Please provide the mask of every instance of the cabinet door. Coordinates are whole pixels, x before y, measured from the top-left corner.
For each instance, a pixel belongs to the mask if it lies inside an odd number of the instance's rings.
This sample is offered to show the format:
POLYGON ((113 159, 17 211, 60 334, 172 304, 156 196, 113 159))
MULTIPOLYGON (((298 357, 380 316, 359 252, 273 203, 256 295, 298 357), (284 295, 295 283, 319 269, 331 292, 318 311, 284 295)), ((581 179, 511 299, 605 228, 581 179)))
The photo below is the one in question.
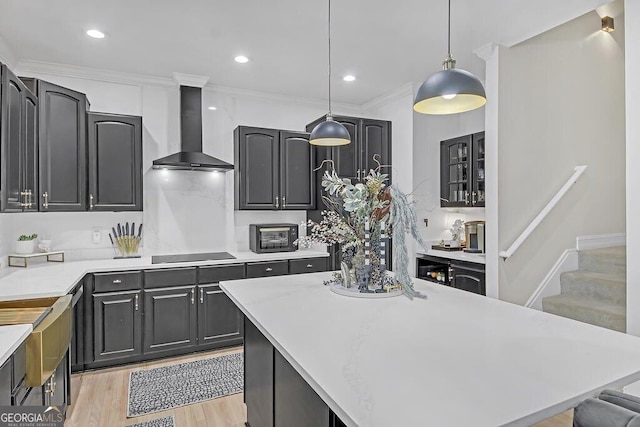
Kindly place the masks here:
POLYGON ((472 157, 471 135, 469 135, 441 142, 441 207, 463 207, 471 205, 471 189, 470 185, 471 175, 471 155, 472 157))
MULTIPOLYGON (((391 139, 390 134, 391 130, 391 126, 390 122, 377 120, 364 119, 362 122, 361 151, 361 177, 366 176, 372 168, 374 171, 378 166, 377 160, 382 165, 391 165, 391 139)), ((388 174, 391 179, 391 167, 383 167, 380 172, 388 174)))
POLYGON ((472 196, 471 201, 473 206, 480 207, 485 207, 485 133, 481 132, 473 135, 472 148, 473 146, 472 155, 472 196))
POLYGON ((21 193, 26 189, 23 187, 25 162, 23 145, 24 139, 23 102, 25 89, 16 76, 3 65, 2 70, 2 118, 0 122, 2 126, 2 157, 2 167, 0 171, 2 178, 0 185, 2 192, 2 211, 22 211, 25 199, 21 193))
POLYGON ((330 413, 329 408, 326 404, 311 387, 278 351, 275 351, 274 360, 274 424, 279 427, 295 427, 299 426, 312 427, 324 427, 329 426, 330 413))
POLYGON ((297 132, 280 131, 280 202, 282 209, 293 210, 300 210, 315 209, 315 183, 313 180, 313 171, 315 163, 315 153, 312 147, 309 143, 309 134, 297 132))
POLYGON ((86 139, 86 98, 84 94, 42 81, 39 81, 39 150, 41 207, 45 211, 84 211, 87 207, 87 181, 86 172, 87 168, 86 139))
POLYGON ((348 178, 354 180, 359 180, 361 171, 360 150, 361 133, 360 124, 360 119, 356 118, 334 116, 334 120, 342 124, 350 134, 351 140, 350 144, 334 147, 332 149, 332 158, 336 172, 342 178, 348 178))
POLYGON ((274 349, 269 341, 250 321, 245 319, 244 363, 245 367, 244 388, 244 398, 247 408, 247 425, 254 427, 274 427, 274 349))
POLYGON ((0 406, 10 406, 12 403, 12 370, 11 357, 0 367, 0 406))
POLYGON ((235 205, 236 210, 272 210, 279 209, 281 205, 279 193, 279 131, 270 129, 239 127, 235 133, 235 152, 236 166, 234 171, 236 192, 235 205))
POLYGON ((87 113, 88 127, 89 185, 89 209, 99 211, 123 211, 142 210, 142 117, 94 113, 87 113))
POLYGON ((38 179, 38 98, 28 91, 25 91, 23 100, 24 136, 23 146, 24 160, 24 182, 23 187, 29 194, 27 197, 27 205, 24 210, 27 211, 38 211, 39 202, 38 179))
POLYGON ((198 292, 199 301, 198 308, 198 342, 200 346, 209 346, 213 344, 228 345, 242 342, 242 317, 240 312, 236 306, 231 300, 220 288, 218 284, 210 284, 208 285, 198 285, 198 292))
POLYGON ((486 295, 485 284, 485 269, 468 267, 464 267, 453 264, 451 266, 454 271, 452 285, 456 288, 482 295, 486 295))
POLYGON ((144 305, 145 309, 144 332, 144 353, 184 348, 196 345, 197 338, 196 293, 195 285, 169 288, 151 289, 144 290, 144 305))
POLYGON ((140 291, 128 291, 126 292, 116 292, 93 295, 94 327, 94 358, 96 362, 100 361, 125 358, 142 355, 142 304, 140 291))

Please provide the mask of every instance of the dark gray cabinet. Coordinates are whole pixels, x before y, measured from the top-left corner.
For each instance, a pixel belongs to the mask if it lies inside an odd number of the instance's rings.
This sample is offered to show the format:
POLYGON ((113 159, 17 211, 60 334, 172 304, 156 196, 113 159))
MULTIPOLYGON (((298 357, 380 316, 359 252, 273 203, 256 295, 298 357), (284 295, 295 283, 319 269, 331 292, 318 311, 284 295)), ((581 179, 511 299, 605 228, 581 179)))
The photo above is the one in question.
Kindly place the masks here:
POLYGON ((86 117, 88 102, 84 94, 41 80, 36 80, 30 83, 36 88, 39 104, 39 173, 40 211, 83 211, 87 209, 87 172, 86 117))
POLYGON ((140 290, 112 292, 92 295, 94 316, 93 327, 93 360, 97 362, 108 360, 131 358, 142 354, 142 303, 140 290))
POLYGON ((10 406, 12 403, 12 370, 11 357, 0 368, 0 406, 10 406))
POLYGON ((299 426, 312 427, 329 427, 330 411, 327 405, 300 375, 284 358, 279 352, 275 350, 274 359, 274 425, 281 427, 295 427, 299 426))
POLYGON ((240 126, 234 131, 235 169, 235 210, 300 210, 313 209, 315 205, 315 187, 312 170, 315 164, 315 153, 309 143, 309 137, 307 133, 240 126))
POLYGON ((144 321, 144 352, 148 353, 195 346, 197 342, 196 286, 180 286, 174 287, 151 289, 144 289, 145 316, 144 321))
POLYGON ((87 115, 88 169, 89 210, 102 211, 142 211, 142 117, 90 112, 87 115))
POLYGON ((213 343, 223 341, 235 342, 239 345, 242 341, 242 315, 236 306, 220 288, 218 284, 198 285, 199 302, 198 309, 198 346, 207 346, 213 343))
POLYGON ((26 211, 38 211, 37 157, 38 99, 19 78, 14 75, 6 66, 2 65, 0 69, 2 89, 0 103, 0 210, 9 212, 26 211))
POLYGON ((441 160, 440 169, 441 207, 485 207, 485 139, 484 132, 480 132, 455 138, 441 142, 441 160))
POLYGON ((451 285, 455 288, 482 295, 486 295, 485 265, 479 264, 467 263, 452 261, 450 265, 452 272, 451 285))
POLYGON ((244 398, 247 408, 247 424, 252 427, 274 427, 274 348, 266 337, 249 321, 245 319, 244 366, 245 371, 244 382, 244 398))

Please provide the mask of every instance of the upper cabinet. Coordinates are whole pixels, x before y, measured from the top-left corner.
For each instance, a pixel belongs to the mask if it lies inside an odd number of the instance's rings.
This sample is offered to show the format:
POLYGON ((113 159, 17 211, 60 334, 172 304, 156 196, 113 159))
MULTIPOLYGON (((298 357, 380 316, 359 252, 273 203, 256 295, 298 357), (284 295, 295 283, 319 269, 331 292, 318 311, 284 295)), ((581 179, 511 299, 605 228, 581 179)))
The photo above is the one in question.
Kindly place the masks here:
POLYGON ((0 68, 2 87, 0 102, 0 212, 39 211, 115 211, 142 210, 142 117, 88 112, 89 102, 84 94, 38 79, 17 77, 3 64, 0 68))
POLYGON ((87 116, 88 136, 88 170, 89 210, 104 211, 142 211, 142 118, 137 116, 129 116, 89 112, 87 116))
POLYGON ((39 103, 39 164, 40 206, 42 211, 84 211, 87 207, 87 178, 86 123, 87 99, 84 94, 40 80, 34 81, 39 103))
POLYGON ((0 69, 2 87, 0 101, 0 210, 9 212, 28 211, 38 211, 37 155, 38 103, 37 98, 18 77, 13 74, 6 66, 2 65, 0 69))
POLYGON ((483 131, 475 134, 466 135, 441 142, 441 207, 485 207, 485 136, 483 131))
POLYGON ((315 162, 313 149, 309 143, 309 135, 305 133, 241 126, 234 131, 235 172, 235 210, 303 210, 315 208, 315 188, 312 178, 312 170, 315 162))

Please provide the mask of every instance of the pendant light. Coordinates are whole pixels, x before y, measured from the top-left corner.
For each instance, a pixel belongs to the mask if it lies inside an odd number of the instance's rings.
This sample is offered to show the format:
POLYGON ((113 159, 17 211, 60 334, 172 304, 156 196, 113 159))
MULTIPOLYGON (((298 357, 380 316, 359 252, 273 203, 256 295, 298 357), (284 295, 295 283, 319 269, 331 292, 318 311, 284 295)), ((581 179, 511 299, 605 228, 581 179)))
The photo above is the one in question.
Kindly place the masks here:
POLYGON ((448 21, 448 54, 443 64, 443 70, 432 75, 422 84, 417 93, 413 108, 418 113, 439 115, 459 113, 473 110, 482 106, 486 103, 486 94, 483 86, 477 77, 467 71, 454 68, 456 63, 451 54, 451 0, 449 0, 448 21))
POLYGON ((328 77, 328 104, 329 110, 325 121, 319 124, 312 130, 309 143, 313 145, 326 146, 337 146, 349 144, 351 142, 350 135, 345 127, 341 124, 333 120, 331 108, 331 0, 328 0, 328 64, 329 68, 328 77))

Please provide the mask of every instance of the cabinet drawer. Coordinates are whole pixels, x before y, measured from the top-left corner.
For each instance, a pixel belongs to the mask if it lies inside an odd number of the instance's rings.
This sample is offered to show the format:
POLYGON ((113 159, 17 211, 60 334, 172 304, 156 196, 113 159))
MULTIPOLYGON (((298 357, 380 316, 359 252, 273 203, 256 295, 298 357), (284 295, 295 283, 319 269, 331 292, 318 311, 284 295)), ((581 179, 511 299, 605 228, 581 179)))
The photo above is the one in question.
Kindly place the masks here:
POLYGON ((230 265, 211 267, 199 267, 198 282, 202 284, 215 283, 226 280, 242 279, 246 277, 244 264, 234 264, 230 265))
POLYGON ((145 271, 145 288, 156 287, 183 286, 182 285, 196 285, 196 267, 190 268, 180 268, 145 271))
POLYGON ((247 278, 268 277, 268 276, 287 275, 288 273, 288 261, 284 260, 282 261, 278 261, 256 262, 247 264, 247 278))
POLYGON ((140 271, 131 271, 127 272, 101 273, 94 274, 94 293, 117 291, 140 289, 142 288, 142 275, 140 271))
POLYGON ((307 258, 301 259, 289 260, 289 274, 295 274, 317 272, 327 271, 327 258, 323 257, 318 258, 307 258))

